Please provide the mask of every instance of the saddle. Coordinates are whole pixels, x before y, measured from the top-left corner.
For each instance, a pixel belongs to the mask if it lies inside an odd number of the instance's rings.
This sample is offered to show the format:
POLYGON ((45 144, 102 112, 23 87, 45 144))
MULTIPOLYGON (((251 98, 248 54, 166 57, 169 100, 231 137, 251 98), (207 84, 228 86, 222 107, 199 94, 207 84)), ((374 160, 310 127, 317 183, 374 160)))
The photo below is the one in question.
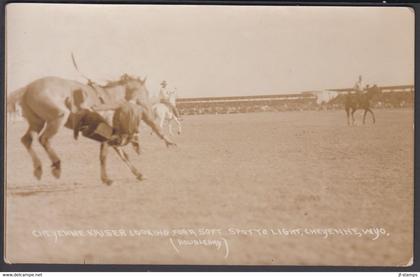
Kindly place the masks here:
POLYGON ((101 105, 102 104, 109 103, 114 100, 112 96, 108 92, 105 88, 104 86, 101 86, 93 82, 88 82, 88 86, 92 89, 95 95, 93 96, 98 99, 101 105))
POLYGON ((74 115, 83 109, 91 110, 91 106, 98 106, 108 103, 112 102, 112 98, 110 94, 101 86, 97 85, 90 81, 87 87, 83 87, 75 90, 71 92, 70 96, 65 100, 65 104, 70 111, 70 115, 67 121, 64 126, 68 128, 73 129, 74 124, 74 115))
POLYGON ((113 96, 103 87, 93 83, 94 82, 89 82, 87 87, 82 87, 77 89, 73 91, 68 99, 66 99, 66 104, 72 113, 78 112, 81 108, 88 108, 95 105, 98 106, 102 104, 109 103, 113 102, 113 96))
POLYGON ((174 108, 174 107, 172 103, 170 103, 170 101, 166 99, 162 99, 161 98, 160 103, 164 104, 171 112, 174 108))

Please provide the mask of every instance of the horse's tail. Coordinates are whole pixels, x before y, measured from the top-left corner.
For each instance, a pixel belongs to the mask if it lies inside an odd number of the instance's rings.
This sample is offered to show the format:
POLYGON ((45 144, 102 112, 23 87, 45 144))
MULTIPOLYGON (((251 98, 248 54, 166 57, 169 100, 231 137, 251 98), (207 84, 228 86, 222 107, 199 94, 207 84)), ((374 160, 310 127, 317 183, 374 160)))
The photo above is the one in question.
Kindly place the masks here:
POLYGON ((7 97, 7 102, 6 100, 7 106, 7 110, 9 110, 13 111, 16 109, 16 105, 21 103, 22 98, 26 91, 27 87, 27 86, 20 88, 10 93, 7 97))

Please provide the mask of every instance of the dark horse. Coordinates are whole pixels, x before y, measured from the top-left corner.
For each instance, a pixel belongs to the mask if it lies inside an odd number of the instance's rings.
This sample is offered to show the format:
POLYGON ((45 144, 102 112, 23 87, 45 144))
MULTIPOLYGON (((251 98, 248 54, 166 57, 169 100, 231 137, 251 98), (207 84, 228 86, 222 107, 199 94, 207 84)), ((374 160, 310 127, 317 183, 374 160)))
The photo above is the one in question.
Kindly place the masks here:
POLYGON ((346 95, 344 101, 344 105, 347 116, 347 121, 348 125, 354 125, 355 122, 354 115, 355 112, 360 109, 364 110, 363 119, 363 123, 365 125, 366 115, 368 111, 372 116, 373 123, 375 123, 375 117, 374 113, 371 108, 371 99, 377 94, 381 93, 380 89, 376 84, 372 87, 367 89, 366 93, 350 93, 346 95), (352 120, 350 124, 350 113, 352 120))

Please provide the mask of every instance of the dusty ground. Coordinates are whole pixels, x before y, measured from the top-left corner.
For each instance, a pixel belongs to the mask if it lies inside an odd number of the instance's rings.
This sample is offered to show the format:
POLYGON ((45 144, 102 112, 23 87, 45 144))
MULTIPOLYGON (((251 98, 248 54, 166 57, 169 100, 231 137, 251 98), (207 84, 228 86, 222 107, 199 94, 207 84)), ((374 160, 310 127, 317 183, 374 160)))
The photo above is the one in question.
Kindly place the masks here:
POLYGON ((50 161, 36 142, 36 148, 44 164, 44 178, 37 182, 32 176, 32 166, 28 155, 19 141, 27 125, 19 122, 9 125, 7 137, 7 209, 6 250, 8 262, 94 263, 181 264, 276 264, 299 265, 406 265, 412 255, 413 219, 413 110, 377 110, 377 125, 347 127, 344 112, 294 112, 198 116, 184 117, 184 134, 175 138, 179 147, 167 149, 161 141, 147 132, 142 134, 143 155, 137 156, 129 149, 133 161, 148 179, 140 184, 112 151, 109 157, 109 175, 116 181, 110 188, 99 182, 98 144, 83 138, 76 142, 67 129, 53 141, 62 157, 63 172, 61 180, 55 180, 49 171, 50 161), (305 228, 319 229, 334 228, 383 228, 381 236, 374 240, 374 235, 368 233, 361 235, 307 235, 305 228), (182 241, 190 243, 194 239, 204 239, 216 245, 185 246, 182 241), (213 235, 200 236, 201 228, 217 229, 213 235), (116 235, 99 237, 102 230, 119 230, 116 235), (299 233, 278 235, 281 229, 287 230, 301 228, 299 233), (237 229, 266 229, 237 235, 237 229), (78 235, 63 237, 63 231, 78 230, 78 235), (161 230, 160 236, 146 235, 147 229, 151 232, 161 230), (54 231, 61 231, 59 239, 54 238, 54 231))

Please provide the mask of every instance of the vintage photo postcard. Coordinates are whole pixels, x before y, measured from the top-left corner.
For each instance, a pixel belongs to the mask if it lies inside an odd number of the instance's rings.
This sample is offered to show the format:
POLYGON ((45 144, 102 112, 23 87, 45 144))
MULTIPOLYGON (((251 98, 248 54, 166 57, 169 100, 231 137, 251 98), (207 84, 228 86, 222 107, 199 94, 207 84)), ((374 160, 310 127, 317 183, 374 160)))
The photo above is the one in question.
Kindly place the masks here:
POLYGON ((414 11, 405 7, 336 7, 160 5, 40 4, 13 3, 6 6, 6 58, 5 201, 5 262, 10 263, 84 264, 251 265, 408 266, 413 264, 414 72, 414 11))

